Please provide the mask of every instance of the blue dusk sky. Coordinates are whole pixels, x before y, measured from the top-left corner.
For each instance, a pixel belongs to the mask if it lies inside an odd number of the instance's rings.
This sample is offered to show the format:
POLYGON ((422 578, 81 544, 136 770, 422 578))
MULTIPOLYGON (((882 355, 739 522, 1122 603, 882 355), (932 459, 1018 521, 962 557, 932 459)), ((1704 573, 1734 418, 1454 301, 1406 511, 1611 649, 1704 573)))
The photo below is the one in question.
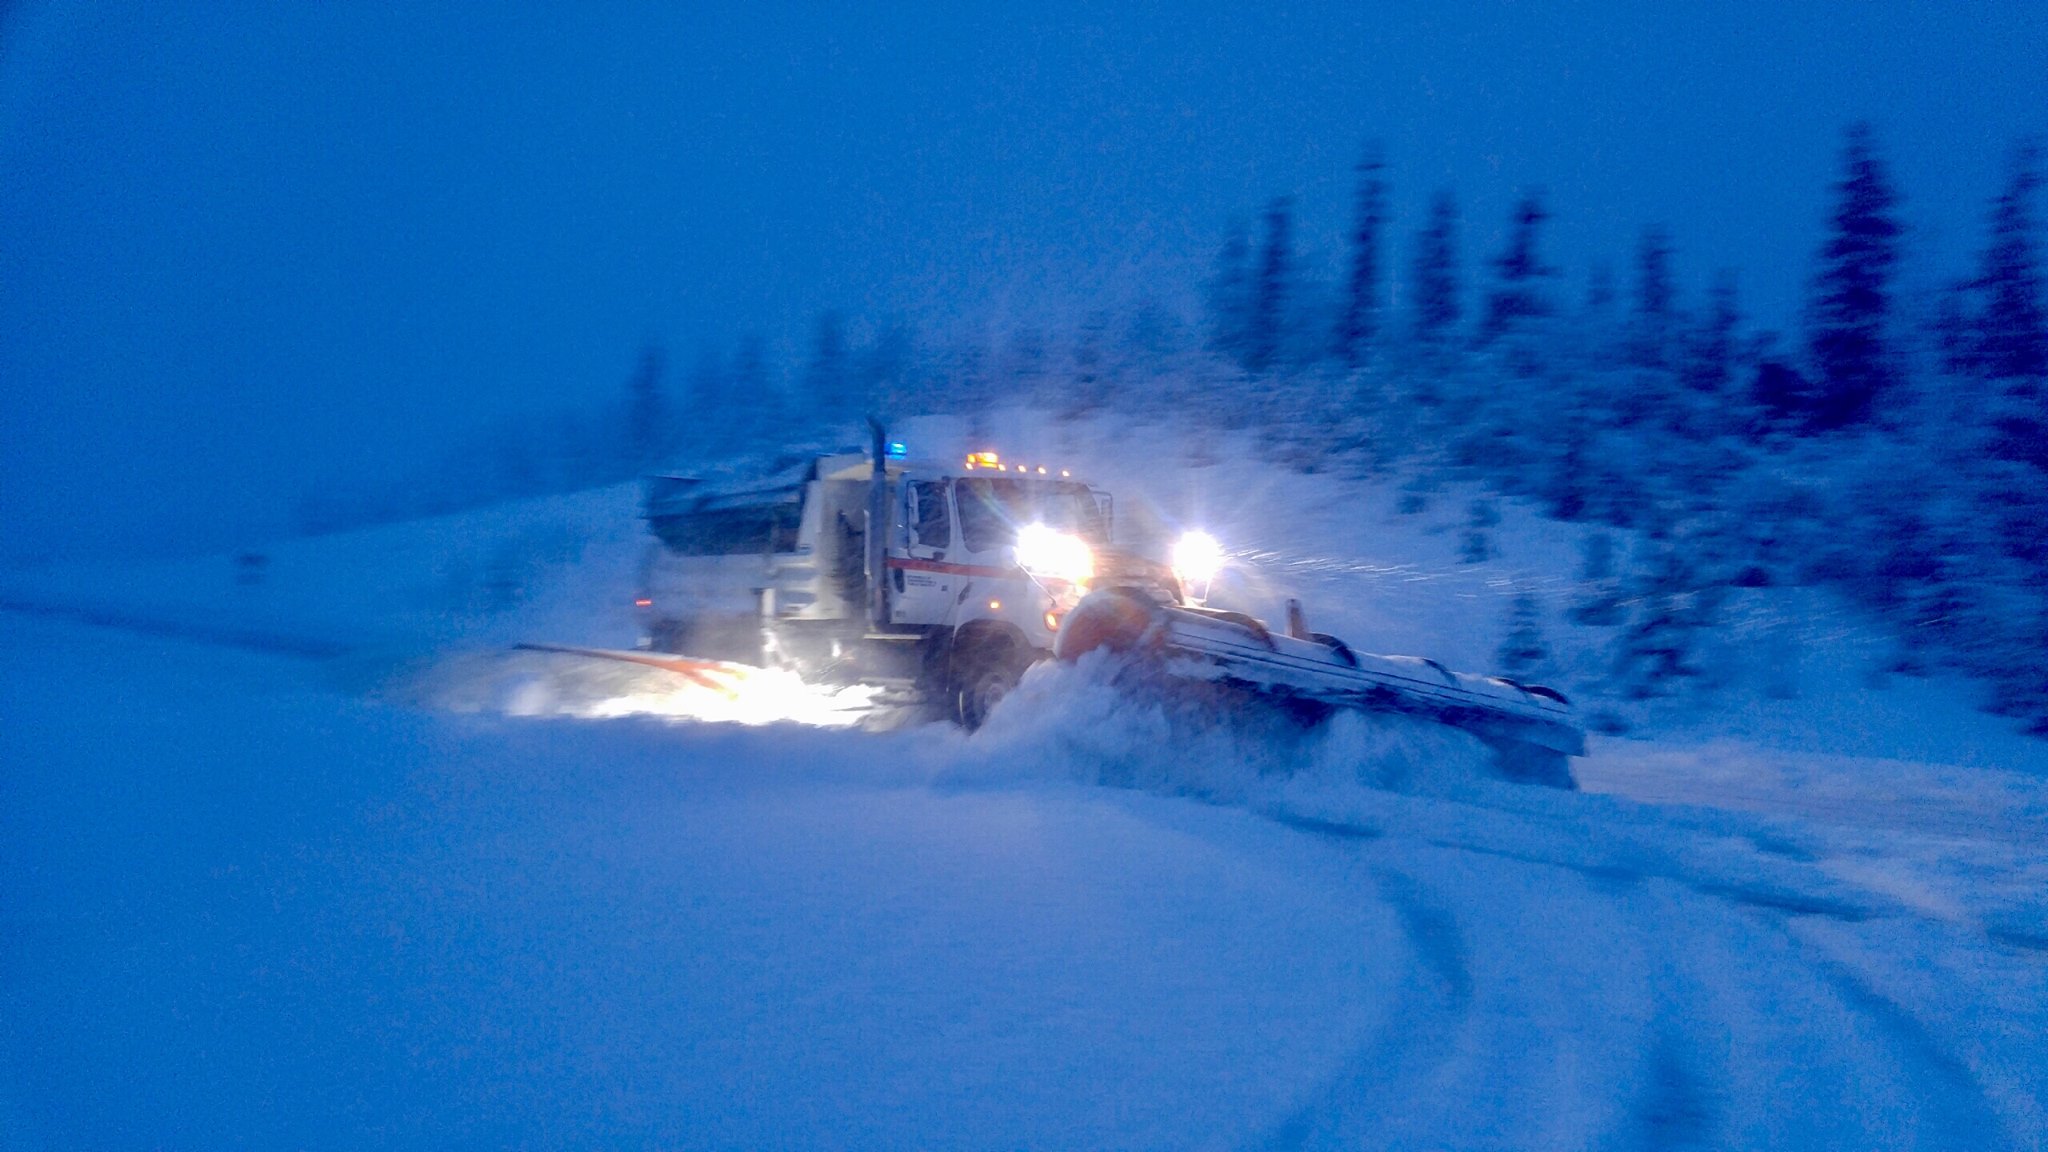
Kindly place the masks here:
POLYGON ((0 558, 229 545, 281 529, 289 503, 314 481, 403 472, 494 420, 615 394, 649 339, 686 362, 698 344, 752 332, 793 350, 820 309, 942 333, 996 332, 1151 297, 1188 310, 1227 226, 1278 194, 1295 197, 1308 267, 1335 270, 1355 162, 1366 140, 1383 140, 1396 196, 1395 261, 1431 191, 1451 187, 1463 206, 1467 268, 1492 251, 1518 188, 1542 185, 1556 214, 1545 251, 1578 284, 1595 259, 1621 267, 1645 225, 1668 226, 1688 296, 1729 266, 1758 325, 1794 326, 1848 122, 1868 119, 1904 197, 1910 289, 1966 272, 2018 137, 2048 130, 2048 4, 2034 3, 1277 3, 1236 6, 533 4, 140 4, 15 0, 0 23, 0 558))

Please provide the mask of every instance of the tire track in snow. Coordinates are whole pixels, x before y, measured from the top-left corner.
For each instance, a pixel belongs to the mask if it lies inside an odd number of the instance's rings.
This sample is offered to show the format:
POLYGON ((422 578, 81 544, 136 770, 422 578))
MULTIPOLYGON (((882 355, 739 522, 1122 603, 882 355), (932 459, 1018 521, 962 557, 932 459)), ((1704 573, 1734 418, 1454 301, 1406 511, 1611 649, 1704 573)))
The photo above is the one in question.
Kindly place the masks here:
POLYGON ((1961 1059, 1947 1051, 1912 1011, 1881 992, 1846 964, 1820 954, 1816 946, 1800 939, 1789 923, 1778 926, 1794 948, 1807 956, 1809 966, 1845 1003, 1876 1024, 1899 1052, 1924 1073, 1914 1078, 1928 1104, 1921 1129, 1932 1132, 1918 1143, 1923 1147, 1994 1148, 2009 1144, 1996 1110, 1981 1084, 1961 1059))
POLYGON ((1676 898, 1658 883, 1630 883, 1615 888, 1626 893, 1642 938, 1650 948, 1653 1044, 1645 1068, 1646 1080, 1633 1102, 1629 1125, 1624 1130, 1627 1147, 1664 1150, 1717 1148, 1729 1144, 1725 1118, 1729 1076, 1726 1066, 1714 1068, 1699 1038, 1713 1029, 1705 1022, 1713 1016, 1706 1003, 1715 991, 1695 974, 1685 972, 1686 960, 1696 960, 1701 950, 1667 927, 1675 922, 1689 925, 1685 931, 1697 931, 1676 898))
POLYGON ((1649 1063, 1649 1083, 1637 1107, 1635 1119, 1638 1146, 1647 1149, 1685 1149, 1717 1147, 1715 1112, 1710 1095, 1694 1070, 1694 1060, 1675 1027, 1661 1023, 1649 1063))
POLYGON ((1658 945, 1654 1000, 1656 1039, 1633 1111, 1629 1146, 1649 1149, 1745 1146, 1850 1146, 1975 1149, 2014 1146, 1989 1096, 1966 1066, 1908 1009, 1882 994, 1850 966, 1832 959, 1796 929, 1807 915, 1673 887, 1662 881, 1647 885, 1635 911, 1645 937, 1658 945))
POLYGON ((1400 917, 1407 940, 1416 950, 1424 965, 1442 987, 1442 996, 1448 1007, 1461 1016, 1469 1014, 1473 993, 1473 982, 1465 941, 1448 910, 1425 899, 1418 885, 1406 876, 1390 871, 1382 871, 1379 876, 1381 894, 1400 917))
POLYGON ((1280 1152, 1315 1147, 1358 1147, 1376 1140, 1389 1147, 1399 1147, 1403 1118, 1419 1140, 1431 1130, 1412 1113, 1398 1119, 1378 1110, 1388 1102, 1404 1099, 1418 1103, 1432 1098, 1421 1091, 1450 1060, 1459 1037, 1470 1029, 1474 984, 1463 936, 1448 911, 1425 896, 1419 885, 1406 876, 1382 867, 1373 873, 1380 899, 1396 913, 1412 961, 1399 1004, 1423 1010, 1384 1022, 1382 1030, 1366 1040, 1335 1073, 1263 1141, 1263 1147, 1280 1152))
POLYGON ((1273 814, 1277 822, 1356 851, 1362 866, 1374 867, 1370 889, 1400 923, 1407 963, 1394 1013, 1261 1142, 1273 1149, 1425 1146, 1458 1131, 1475 1141, 1659 1149, 1871 1141, 1915 1147, 1998 1147, 2011 1140, 1981 1084, 1921 1021, 1853 971, 1797 939, 1795 925, 1815 917, 1867 923, 1872 913, 1778 890, 1693 875, 1679 859, 1639 870, 1561 860, 1440 837, 1416 838, 1342 822, 1273 814), (1379 852, 1406 853, 1404 842, 1475 862, 1480 870, 1435 895, 1404 866, 1374 865, 1379 852), (1521 872, 1520 899, 1472 901, 1493 880, 1521 872), (1515 1102, 1549 1101, 1556 1092, 1557 1115, 1529 1113, 1527 1130, 1513 1132, 1515 1102), (1528 1020, 1597 1021, 1593 1047, 1554 1023, 1530 1032, 1528 1020), (1613 1082, 1570 1060, 1601 1051, 1623 1054, 1607 1070, 1613 1082), (1581 881, 1561 888, 1521 871, 1531 864, 1581 881), (1472 1116, 1450 1111, 1460 1100, 1482 1104, 1472 1116))

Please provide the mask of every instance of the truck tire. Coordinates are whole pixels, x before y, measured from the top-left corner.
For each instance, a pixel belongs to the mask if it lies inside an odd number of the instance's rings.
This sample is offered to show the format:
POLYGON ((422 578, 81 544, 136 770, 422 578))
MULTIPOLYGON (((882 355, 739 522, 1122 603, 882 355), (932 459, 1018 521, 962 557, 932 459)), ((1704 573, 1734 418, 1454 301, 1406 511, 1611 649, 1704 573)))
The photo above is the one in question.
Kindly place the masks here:
POLYGON ((955 720, 968 731, 979 730, 994 709, 1017 685, 1032 662, 1032 656, 1023 646, 1006 637, 992 637, 956 650, 952 662, 950 693, 955 720))

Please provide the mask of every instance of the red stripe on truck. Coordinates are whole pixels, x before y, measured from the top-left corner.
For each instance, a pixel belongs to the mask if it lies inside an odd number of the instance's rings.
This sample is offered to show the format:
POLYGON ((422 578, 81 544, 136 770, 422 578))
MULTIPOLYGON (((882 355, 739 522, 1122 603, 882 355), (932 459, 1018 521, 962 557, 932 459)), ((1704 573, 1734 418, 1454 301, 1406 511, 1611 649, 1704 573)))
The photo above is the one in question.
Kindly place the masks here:
POLYGON ((888 568, 1003 579, 1021 579, 1027 577, 1022 569, 958 564, 913 558, 889 557, 886 562, 888 568))

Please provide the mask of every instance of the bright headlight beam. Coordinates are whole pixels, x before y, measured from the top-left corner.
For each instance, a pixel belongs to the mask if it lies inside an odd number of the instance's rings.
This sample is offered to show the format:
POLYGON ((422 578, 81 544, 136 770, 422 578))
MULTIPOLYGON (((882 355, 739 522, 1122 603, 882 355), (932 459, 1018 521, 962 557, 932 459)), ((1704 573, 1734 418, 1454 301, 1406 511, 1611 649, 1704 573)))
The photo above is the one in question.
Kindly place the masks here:
POLYGON ((1016 561, 1027 573, 1077 583, 1089 580, 1093 575, 1093 556, 1086 543, 1076 536, 1059 532, 1040 522, 1019 528, 1015 550, 1016 561))
POLYGON ((1172 567, 1184 585, 1207 585, 1221 568, 1225 557, 1220 544, 1209 534, 1199 531, 1191 531, 1184 534, 1175 544, 1172 551, 1172 567))

